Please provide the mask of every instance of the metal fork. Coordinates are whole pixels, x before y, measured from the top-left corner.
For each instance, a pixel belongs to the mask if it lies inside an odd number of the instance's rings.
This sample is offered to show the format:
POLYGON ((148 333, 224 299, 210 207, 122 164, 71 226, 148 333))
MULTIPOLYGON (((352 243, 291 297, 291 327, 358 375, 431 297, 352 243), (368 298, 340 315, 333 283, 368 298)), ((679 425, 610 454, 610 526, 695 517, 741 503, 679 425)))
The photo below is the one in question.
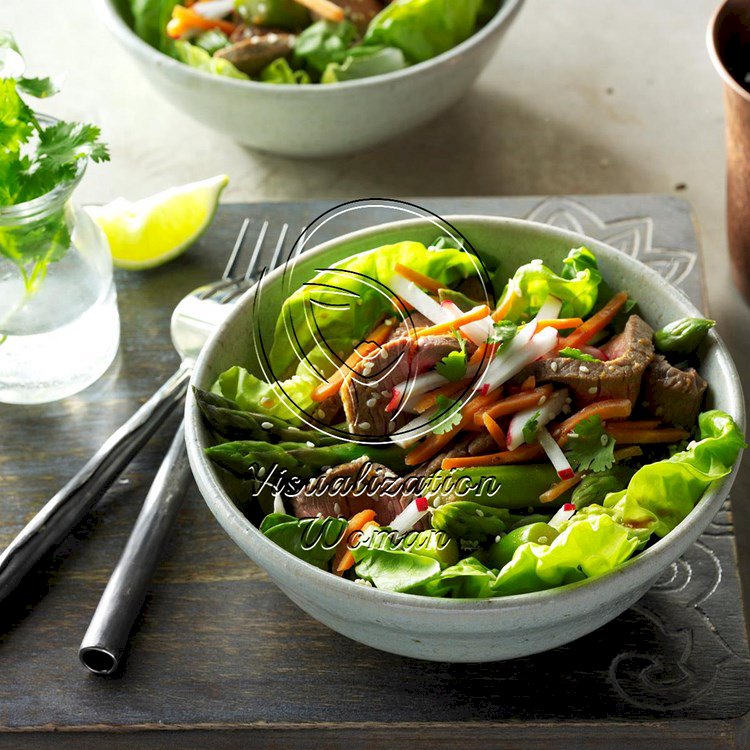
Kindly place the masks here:
MULTIPOLYGON (((195 289, 180 301, 173 312, 171 323, 172 341, 181 358, 181 366, 132 417, 105 441, 103 445, 73 478, 47 502, 0 555, 0 602, 13 591, 27 574, 77 526, 183 398, 198 353, 212 331, 226 317, 233 303, 255 282, 255 270, 268 230, 268 222, 264 222, 257 238, 250 262, 244 274, 235 277, 233 270, 246 238, 250 220, 245 218, 221 279, 195 289)), ((278 264, 288 227, 284 224, 273 253, 272 266, 278 264)))

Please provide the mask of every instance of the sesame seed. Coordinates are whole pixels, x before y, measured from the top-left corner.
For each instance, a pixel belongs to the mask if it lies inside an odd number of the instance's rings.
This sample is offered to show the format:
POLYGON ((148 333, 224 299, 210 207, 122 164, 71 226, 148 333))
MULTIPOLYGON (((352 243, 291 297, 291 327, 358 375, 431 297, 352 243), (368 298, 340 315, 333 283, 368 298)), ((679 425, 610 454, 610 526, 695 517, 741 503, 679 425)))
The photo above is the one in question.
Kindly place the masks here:
POLYGON ((261 424, 262 429, 267 430, 273 429, 274 424, 268 421, 263 421, 261 424))
POLYGON ((554 361, 550 362, 550 369, 554 372, 556 373, 558 370, 558 363, 554 361))
POLYGON ((322 512, 318 512, 316 515, 316 518, 321 518, 322 516, 322 512))
POLYGON ((603 446, 607 446, 609 439, 607 435, 603 433, 600 437, 600 441, 602 445, 603 446))
POLYGON ((572 431, 568 433, 568 436, 572 438, 578 438, 578 433, 572 431))
POLYGON ((366 587, 371 587, 374 585, 369 581, 365 579, 357 578, 354 581, 355 584, 360 585, 366 587))
POLYGON ((316 447, 315 446, 315 445, 312 441, 308 440, 306 443, 307 447, 312 448, 316 447))
POLYGON ((334 504, 333 509, 335 514, 338 515, 341 513, 341 509, 339 503, 337 502, 335 503, 334 504))
POLYGON ((579 369, 579 372, 582 374, 586 374, 590 372, 590 369, 584 365, 581 365, 579 369))
POLYGON ((266 471, 266 467, 261 466, 257 471, 257 475, 260 479, 261 478, 265 475, 266 471))
POLYGON ((319 408, 315 411, 314 416, 319 419, 323 419, 325 418, 325 414, 324 410, 319 408))
POLYGON ((370 429, 371 425, 370 423, 365 421, 366 422, 361 422, 359 425, 360 428, 366 430, 370 429))
POLYGON ((501 536, 499 535, 498 534, 495 538, 495 543, 499 543, 501 540, 501 536))
POLYGON ((386 359, 388 358, 388 353, 386 349, 382 348, 381 347, 380 355, 379 353, 380 358, 385 360, 386 359))
POLYGON ((568 414, 571 412, 571 408, 570 405, 566 404, 565 404, 562 409, 562 413, 564 414, 568 414))
POLYGON ((476 510, 476 515, 480 517, 484 517, 484 514, 482 510, 478 508, 476 510))
POLYGON ((300 431, 300 428, 296 426, 292 425, 290 425, 287 429, 290 431, 300 431))
POLYGON ((393 318, 388 318, 383 322, 387 325, 393 325, 395 321, 395 319, 393 318))
POLYGON ((542 395, 539 400, 538 403, 538 405, 542 405, 543 404, 547 401, 547 397, 546 395, 542 395))
POLYGON ((390 391, 386 390, 382 390, 384 391, 381 391, 381 395, 386 398, 391 396, 391 395, 390 391))
POLYGON ((593 386, 588 389, 588 393, 593 395, 596 394, 598 389, 597 386, 593 386))
POLYGON ((377 398, 373 397, 374 398, 371 398, 366 401, 366 405, 368 408, 372 408, 376 405, 377 401, 377 398))

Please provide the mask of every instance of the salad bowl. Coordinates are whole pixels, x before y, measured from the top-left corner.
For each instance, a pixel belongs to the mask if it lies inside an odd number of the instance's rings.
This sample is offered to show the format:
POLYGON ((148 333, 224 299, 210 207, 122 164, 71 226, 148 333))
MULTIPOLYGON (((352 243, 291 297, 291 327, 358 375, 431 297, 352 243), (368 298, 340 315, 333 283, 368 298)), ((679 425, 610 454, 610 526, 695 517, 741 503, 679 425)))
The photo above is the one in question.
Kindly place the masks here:
MULTIPOLYGON (((186 441, 193 473, 209 508, 236 544, 302 609, 340 634, 382 650, 419 659, 454 662, 476 662, 509 659, 544 651, 574 640, 598 628, 631 606, 699 538, 727 497, 739 462, 728 477, 712 484, 689 515, 674 530, 624 564, 599 577, 540 592, 485 599, 444 599, 391 592, 355 584, 308 564, 279 547, 250 523, 227 495, 216 467, 204 454, 212 440, 192 393, 186 404, 186 441)), ((571 248, 585 245, 596 255, 603 278, 614 289, 630 289, 637 298, 643 317, 656 327, 678 318, 699 316, 699 312, 681 291, 665 283, 661 276, 646 265, 598 241, 557 228, 521 220, 478 216, 448 217, 485 262, 509 271, 536 258, 550 265, 559 264, 571 248)), ((264 314, 259 322, 250 319, 258 288, 249 291, 203 349, 193 374, 193 386, 207 390, 221 372, 238 363, 258 372, 261 368, 253 344, 253 325, 260 325, 262 338, 271 336, 287 290, 283 267, 266 276, 260 285, 264 314)), ((312 277, 316 269, 373 248, 406 239, 430 244, 436 230, 431 221, 420 219, 388 224, 346 235, 305 252, 296 262, 294 273, 300 284, 312 277)), ((744 404, 739 378, 728 351, 718 335, 712 330, 701 345, 701 374, 710 384, 708 407, 725 411, 744 430, 744 404)))
POLYGON ((458 46, 429 60, 395 72, 332 84, 308 86, 276 85, 215 75, 186 65, 155 49, 136 35, 132 28, 128 0, 98 0, 101 14, 110 31, 134 59, 154 88, 172 104, 201 122, 242 144, 261 151, 292 157, 315 158, 348 154, 385 142, 431 119, 459 99, 488 64, 502 38, 521 6, 523 0, 505 0, 497 14, 482 28, 458 46))

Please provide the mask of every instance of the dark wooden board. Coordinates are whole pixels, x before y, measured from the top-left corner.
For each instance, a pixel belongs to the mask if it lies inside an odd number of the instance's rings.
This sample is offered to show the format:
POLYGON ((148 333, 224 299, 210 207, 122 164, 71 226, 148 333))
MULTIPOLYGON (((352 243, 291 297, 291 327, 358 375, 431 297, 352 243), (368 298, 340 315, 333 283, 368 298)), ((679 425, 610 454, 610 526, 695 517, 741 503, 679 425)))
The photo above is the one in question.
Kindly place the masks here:
MULTIPOLYGON (((701 539, 634 608, 592 635, 546 654, 497 664, 456 665, 419 662, 374 651, 332 633, 293 606, 221 531, 193 486, 135 632, 125 672, 113 680, 87 674, 75 657, 78 645, 169 440, 170 423, 115 485, 90 519, 0 613, 0 747, 81 745, 80 730, 87 740, 129 747, 234 747, 247 741, 291 747, 378 746, 409 742, 432 747, 548 747, 553 738, 558 746, 652 746, 656 739, 665 747, 744 747, 747 741, 750 669, 729 509, 725 508, 701 539)), ((80 395, 49 406, 0 408, 0 545, 7 543, 36 509, 154 389, 178 364, 167 338, 170 309, 186 291, 218 274, 243 216, 290 224, 294 232, 332 204, 223 205, 208 235, 180 261, 145 274, 117 273, 123 340, 117 361, 100 381, 80 395)), ((597 236, 654 265, 703 307, 700 258, 689 205, 673 198, 654 196, 564 198, 429 199, 423 204, 440 213, 487 213, 538 218, 597 236)))

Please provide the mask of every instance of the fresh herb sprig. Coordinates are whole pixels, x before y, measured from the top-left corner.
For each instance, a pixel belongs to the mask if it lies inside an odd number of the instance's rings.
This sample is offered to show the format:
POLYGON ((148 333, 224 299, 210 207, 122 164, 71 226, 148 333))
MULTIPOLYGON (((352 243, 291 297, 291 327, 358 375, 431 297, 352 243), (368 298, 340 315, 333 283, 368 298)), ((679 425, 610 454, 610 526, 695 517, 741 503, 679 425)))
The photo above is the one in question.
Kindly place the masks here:
MULTIPOLYGON (((59 121, 49 125, 42 124, 21 95, 43 98, 56 94, 59 88, 54 78, 33 78, 25 76, 24 60, 11 32, 0 31, 0 207, 14 206, 43 196, 59 185, 75 179, 81 158, 99 162, 109 160, 108 148, 101 142, 99 128, 89 124, 59 121)), ((43 278, 50 263, 60 260, 70 245, 71 240, 63 207, 38 222, 31 224, 0 227, 0 254, 15 264, 20 270, 28 294, 33 293, 43 278)))

